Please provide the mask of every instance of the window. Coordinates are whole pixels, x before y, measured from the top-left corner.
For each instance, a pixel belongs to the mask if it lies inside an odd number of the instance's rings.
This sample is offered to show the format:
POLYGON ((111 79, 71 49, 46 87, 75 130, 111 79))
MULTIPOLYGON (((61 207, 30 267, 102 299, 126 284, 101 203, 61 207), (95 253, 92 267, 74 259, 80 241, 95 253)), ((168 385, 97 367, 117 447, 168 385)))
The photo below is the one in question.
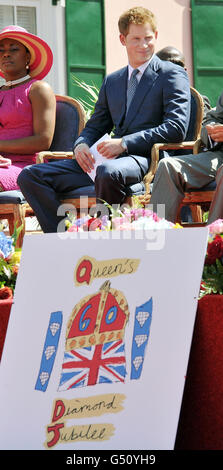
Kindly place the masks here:
POLYGON ((13 24, 18 25, 23 27, 33 34, 36 34, 36 7, 30 6, 11 5, 0 5, 0 29, 13 24))

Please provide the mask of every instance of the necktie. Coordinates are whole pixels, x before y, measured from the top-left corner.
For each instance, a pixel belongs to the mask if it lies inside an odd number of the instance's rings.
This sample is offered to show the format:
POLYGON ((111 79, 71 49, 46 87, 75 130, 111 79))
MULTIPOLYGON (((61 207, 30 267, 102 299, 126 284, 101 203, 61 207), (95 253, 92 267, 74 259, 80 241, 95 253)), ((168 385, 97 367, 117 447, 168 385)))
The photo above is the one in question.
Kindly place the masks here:
POLYGON ((131 75, 128 86, 127 93, 127 103, 126 112, 128 111, 129 107, 134 95, 138 84, 138 79, 137 81, 136 75, 137 75, 139 71, 138 69, 134 69, 131 75))

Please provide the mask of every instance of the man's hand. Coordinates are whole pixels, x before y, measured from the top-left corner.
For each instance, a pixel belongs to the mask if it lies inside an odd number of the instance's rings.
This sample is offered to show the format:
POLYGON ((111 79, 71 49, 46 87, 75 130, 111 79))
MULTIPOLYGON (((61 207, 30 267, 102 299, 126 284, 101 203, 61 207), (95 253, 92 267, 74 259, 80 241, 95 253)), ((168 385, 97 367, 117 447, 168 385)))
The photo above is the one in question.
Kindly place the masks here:
POLYGON ((94 163, 95 161, 92 155, 88 146, 89 145, 82 143, 84 144, 80 144, 75 148, 74 153, 75 158, 80 166, 84 172, 90 172, 94 167, 94 163))
POLYGON ((121 141, 122 143, 122 139, 110 139, 112 140, 104 141, 98 144, 97 149, 100 154, 104 157, 108 159, 110 159, 114 158, 124 152, 125 150, 122 146, 121 141))
POLYGON ((216 124, 214 123, 212 124, 213 123, 206 125, 207 132, 209 136, 210 136, 213 141, 218 142, 223 142, 223 125, 221 124, 216 124))
POLYGON ((12 163, 11 160, 0 155, 0 167, 9 167, 11 164, 12 163))

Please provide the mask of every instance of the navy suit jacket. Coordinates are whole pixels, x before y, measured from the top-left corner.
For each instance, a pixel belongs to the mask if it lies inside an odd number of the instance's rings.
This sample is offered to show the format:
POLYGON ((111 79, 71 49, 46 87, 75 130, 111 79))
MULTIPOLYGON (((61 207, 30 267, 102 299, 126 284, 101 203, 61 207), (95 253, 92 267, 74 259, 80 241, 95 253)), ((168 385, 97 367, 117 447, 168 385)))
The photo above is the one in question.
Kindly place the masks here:
POLYGON ((168 61, 162 61, 154 54, 140 81, 126 116, 125 117, 128 73, 128 67, 123 68, 105 77, 99 94, 94 113, 87 123, 84 129, 75 143, 75 146, 84 142, 91 146, 106 133, 113 131, 116 138, 125 136, 125 141, 127 145, 129 155, 149 157, 153 144, 159 142, 180 142, 184 140, 187 131, 190 115, 190 87, 187 73, 183 68, 168 61))

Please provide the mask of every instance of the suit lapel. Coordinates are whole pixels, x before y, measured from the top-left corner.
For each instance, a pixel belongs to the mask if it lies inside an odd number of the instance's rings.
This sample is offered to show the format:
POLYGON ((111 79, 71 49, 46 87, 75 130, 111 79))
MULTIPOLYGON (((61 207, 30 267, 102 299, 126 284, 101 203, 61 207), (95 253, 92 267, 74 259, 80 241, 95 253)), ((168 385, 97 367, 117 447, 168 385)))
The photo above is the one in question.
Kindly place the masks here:
POLYGON ((120 73, 121 74, 117 76, 117 82, 115 85, 117 96, 116 103, 117 101, 117 113, 119 117, 118 121, 117 122, 116 127, 119 127, 120 125, 123 121, 125 115, 126 105, 126 95, 127 85, 128 71, 128 67, 124 68, 120 73))
POLYGON ((153 59, 148 66, 143 75, 140 81, 135 94, 132 101, 125 119, 122 127, 122 131, 129 126, 130 123, 138 112, 144 99, 146 95, 148 95, 154 83, 158 76, 157 71, 156 73, 157 67, 157 61, 153 59))

